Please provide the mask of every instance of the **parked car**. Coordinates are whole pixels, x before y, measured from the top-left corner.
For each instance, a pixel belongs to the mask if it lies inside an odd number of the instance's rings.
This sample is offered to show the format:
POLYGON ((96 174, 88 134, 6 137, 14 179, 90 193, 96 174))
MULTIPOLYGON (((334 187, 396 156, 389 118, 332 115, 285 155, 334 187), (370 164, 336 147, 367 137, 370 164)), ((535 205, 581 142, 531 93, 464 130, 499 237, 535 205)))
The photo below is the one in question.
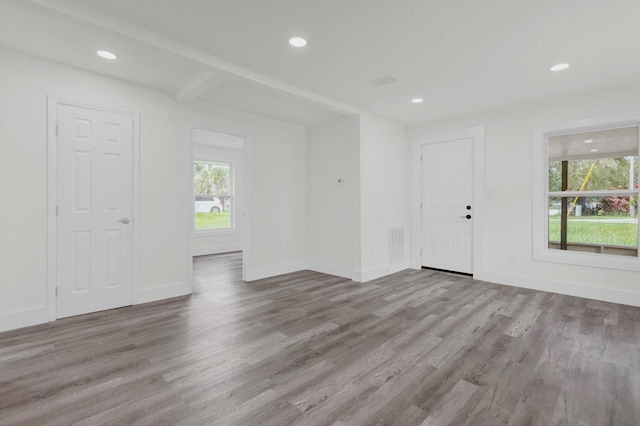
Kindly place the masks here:
POLYGON ((222 212, 223 208, 222 204, 219 199, 210 195, 201 195, 197 194, 195 197, 195 213, 217 213, 222 212))

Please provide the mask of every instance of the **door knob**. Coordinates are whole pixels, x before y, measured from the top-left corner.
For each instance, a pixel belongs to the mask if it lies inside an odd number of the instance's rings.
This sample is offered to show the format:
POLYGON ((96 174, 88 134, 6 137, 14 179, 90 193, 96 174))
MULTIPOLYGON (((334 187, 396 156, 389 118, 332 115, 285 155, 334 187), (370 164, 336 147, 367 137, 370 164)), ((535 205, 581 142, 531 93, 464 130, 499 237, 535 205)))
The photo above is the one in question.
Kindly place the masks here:
POLYGON ((130 223, 130 219, 127 217, 125 217, 121 219, 116 222, 122 222, 120 223, 126 224, 130 223))

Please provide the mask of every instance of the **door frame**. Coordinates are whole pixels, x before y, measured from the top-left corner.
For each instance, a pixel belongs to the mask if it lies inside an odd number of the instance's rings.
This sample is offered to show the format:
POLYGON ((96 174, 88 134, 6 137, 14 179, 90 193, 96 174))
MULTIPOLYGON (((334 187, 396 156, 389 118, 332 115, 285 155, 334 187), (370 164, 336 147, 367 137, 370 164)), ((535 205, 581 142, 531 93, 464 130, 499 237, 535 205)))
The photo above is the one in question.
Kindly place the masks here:
POLYGON ((416 269, 422 269, 421 249, 422 241, 422 217, 420 204, 421 200, 421 185, 422 166, 420 157, 423 145, 465 139, 473 139, 473 205, 472 260, 473 278, 482 280, 484 276, 484 255, 483 251, 484 245, 484 218, 485 208, 484 204, 485 192, 485 134, 484 125, 471 128, 417 136, 412 138, 412 184, 411 207, 411 268, 416 269))
POLYGON ((57 317, 57 299, 56 295, 57 281, 57 220, 56 209, 57 205, 58 169, 57 165, 58 145, 56 128, 58 121, 58 106, 65 105, 128 116, 133 119, 133 183, 132 240, 132 300, 135 304, 135 295, 139 290, 139 176, 140 172, 139 161, 139 114, 72 101, 50 96, 47 96, 47 241, 47 308, 49 321, 55 321, 57 317))
POLYGON ((251 247, 252 235, 252 208, 253 160, 253 142, 252 138, 248 133, 244 133, 232 128, 225 128, 203 124, 193 123, 189 126, 188 142, 189 140, 189 150, 187 167, 188 172, 187 191, 186 189, 188 207, 187 212, 187 222, 190 228, 188 238, 187 249, 188 281, 192 292, 193 290, 193 246, 192 242, 194 225, 193 182, 194 182, 193 169, 194 158, 193 151, 193 130, 199 130, 228 135, 237 137, 243 139, 244 174, 243 177, 244 181, 243 208, 239 220, 243 220, 242 257, 242 280, 247 282, 252 275, 249 269, 252 257, 251 247))

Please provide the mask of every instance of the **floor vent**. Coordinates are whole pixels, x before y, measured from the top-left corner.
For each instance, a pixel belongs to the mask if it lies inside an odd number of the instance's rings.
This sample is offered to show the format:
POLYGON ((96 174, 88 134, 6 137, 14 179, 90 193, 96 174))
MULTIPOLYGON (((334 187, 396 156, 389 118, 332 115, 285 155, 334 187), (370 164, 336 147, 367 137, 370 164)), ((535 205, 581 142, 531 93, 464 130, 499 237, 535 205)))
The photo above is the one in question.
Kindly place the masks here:
POLYGON ((405 258, 404 247, 404 227, 390 227, 389 230, 389 260, 390 264, 394 264, 398 263, 403 262, 405 258))

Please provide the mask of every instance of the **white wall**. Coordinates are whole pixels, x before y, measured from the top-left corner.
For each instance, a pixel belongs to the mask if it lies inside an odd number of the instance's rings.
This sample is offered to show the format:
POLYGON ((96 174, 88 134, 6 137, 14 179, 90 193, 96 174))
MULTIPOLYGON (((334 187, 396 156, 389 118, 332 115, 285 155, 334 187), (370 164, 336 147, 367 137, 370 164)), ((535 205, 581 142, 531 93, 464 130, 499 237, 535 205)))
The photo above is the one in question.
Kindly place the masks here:
POLYGON ((48 95, 68 100, 140 114, 140 292, 133 299, 140 302, 183 294, 191 289, 188 282, 190 262, 188 247, 190 228, 188 203, 190 191, 189 133, 192 127, 209 128, 228 133, 246 136, 251 141, 253 164, 252 207, 254 211, 247 272, 251 278, 271 273, 292 271, 304 262, 306 246, 306 129, 302 126, 280 122, 199 103, 184 105, 176 102, 170 95, 151 89, 4 50, 0 50, 0 210, 0 330, 20 327, 47 320, 47 251, 46 204, 47 177, 46 100, 48 95))
POLYGON ((358 167, 359 123, 358 117, 341 117, 311 126, 308 130, 308 170, 307 193, 307 257, 309 269, 353 279, 355 266, 354 249, 359 243, 356 239, 359 207, 358 203, 359 181, 358 167), (339 179, 343 182, 340 186, 339 179))
POLYGON ((234 198, 231 207, 232 229, 212 230, 194 230, 192 240, 192 254, 196 256, 230 252, 242 250, 244 222, 243 220, 245 187, 244 182, 245 177, 243 139, 235 136, 236 143, 241 149, 217 147, 215 139, 218 133, 196 130, 193 135, 200 135, 199 139, 203 139, 202 135, 210 135, 208 140, 203 140, 199 143, 192 143, 193 160, 218 161, 231 163, 233 177, 232 181, 234 198))
POLYGON ((640 85, 634 85, 562 99, 485 112, 442 121, 411 126, 409 130, 411 137, 485 125, 486 163, 485 184, 488 195, 485 199, 484 259, 485 280, 490 281, 630 304, 640 305, 640 273, 634 272, 532 261, 532 128, 542 127, 593 118, 604 118, 618 114, 640 111, 640 85))
POLYGON ((360 281, 368 281, 407 268, 409 264, 410 222, 410 142, 407 136, 405 126, 372 114, 361 114, 360 119, 360 247, 360 256, 359 269, 356 279, 360 281), (391 227, 404 227, 404 262, 389 264, 389 231, 391 227))

